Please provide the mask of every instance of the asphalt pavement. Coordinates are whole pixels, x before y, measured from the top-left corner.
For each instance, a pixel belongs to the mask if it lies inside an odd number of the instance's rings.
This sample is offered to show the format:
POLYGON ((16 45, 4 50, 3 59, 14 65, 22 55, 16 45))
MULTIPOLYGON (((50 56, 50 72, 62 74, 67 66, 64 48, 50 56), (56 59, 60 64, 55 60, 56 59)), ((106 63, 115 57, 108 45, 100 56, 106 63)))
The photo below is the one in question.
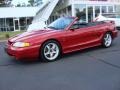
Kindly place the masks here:
POLYGON ((97 47, 80 51, 64 55, 60 60, 53 62, 49 63, 45 63, 37 61, 31 62, 24 62, 18 61, 13 58, 10 57, 5 53, 3 48, 5 44, 4 42, 0 42, 0 90, 120 90, 120 32, 119 35, 114 41, 112 47, 106 49, 101 47, 97 47))

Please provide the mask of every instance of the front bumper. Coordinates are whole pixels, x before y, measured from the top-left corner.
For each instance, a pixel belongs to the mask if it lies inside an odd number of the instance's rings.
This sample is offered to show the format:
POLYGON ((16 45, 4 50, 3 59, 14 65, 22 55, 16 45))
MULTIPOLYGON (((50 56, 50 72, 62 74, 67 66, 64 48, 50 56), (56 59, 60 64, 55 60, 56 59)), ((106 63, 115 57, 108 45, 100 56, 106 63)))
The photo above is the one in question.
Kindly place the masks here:
POLYGON ((39 56, 39 47, 35 46, 28 47, 22 48, 17 48, 10 45, 6 45, 4 48, 5 52, 10 56, 12 56, 16 58, 17 60, 24 59, 29 59, 38 58, 39 56))

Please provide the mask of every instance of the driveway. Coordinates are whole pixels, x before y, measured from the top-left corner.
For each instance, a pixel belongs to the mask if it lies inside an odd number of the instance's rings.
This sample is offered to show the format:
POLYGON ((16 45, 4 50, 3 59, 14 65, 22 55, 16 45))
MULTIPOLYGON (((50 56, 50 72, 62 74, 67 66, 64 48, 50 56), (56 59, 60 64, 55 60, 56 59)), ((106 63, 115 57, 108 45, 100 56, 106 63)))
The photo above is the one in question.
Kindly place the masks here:
POLYGON ((6 43, 0 43, 0 90, 120 90, 120 32, 118 38, 114 40, 112 47, 106 49, 101 47, 97 47, 76 52, 65 55, 59 60, 55 62, 50 63, 32 62, 21 62, 14 59, 10 57, 4 52, 3 47, 6 43))

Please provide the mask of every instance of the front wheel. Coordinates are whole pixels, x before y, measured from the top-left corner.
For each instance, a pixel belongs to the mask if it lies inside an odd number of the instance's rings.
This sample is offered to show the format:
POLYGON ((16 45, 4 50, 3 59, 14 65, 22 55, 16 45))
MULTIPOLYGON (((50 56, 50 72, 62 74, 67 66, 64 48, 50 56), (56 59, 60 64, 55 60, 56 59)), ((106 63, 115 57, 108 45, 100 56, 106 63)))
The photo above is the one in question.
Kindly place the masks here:
POLYGON ((102 43, 103 46, 107 48, 111 46, 112 42, 112 35, 110 33, 106 33, 103 38, 102 43))
POLYGON ((47 62, 45 61, 50 62, 57 60, 57 59, 60 55, 60 51, 61 51, 59 43, 55 41, 51 40, 46 42, 42 45, 40 52, 40 56, 43 62, 44 61, 47 62))

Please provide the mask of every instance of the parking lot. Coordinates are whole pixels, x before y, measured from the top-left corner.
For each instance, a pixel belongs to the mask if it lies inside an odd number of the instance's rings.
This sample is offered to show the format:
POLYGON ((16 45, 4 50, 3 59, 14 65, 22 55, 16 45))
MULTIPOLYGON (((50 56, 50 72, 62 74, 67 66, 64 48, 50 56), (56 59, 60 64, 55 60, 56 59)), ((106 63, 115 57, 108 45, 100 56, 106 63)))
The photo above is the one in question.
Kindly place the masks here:
POLYGON ((119 32, 118 38, 115 39, 113 43, 112 47, 106 49, 101 47, 97 47, 80 51, 72 53, 65 55, 59 60, 55 62, 47 63, 43 63, 38 61, 32 62, 21 62, 14 59, 8 56, 4 51, 3 46, 6 44, 3 42, 0 43, 0 90, 120 90, 120 34, 119 32))

